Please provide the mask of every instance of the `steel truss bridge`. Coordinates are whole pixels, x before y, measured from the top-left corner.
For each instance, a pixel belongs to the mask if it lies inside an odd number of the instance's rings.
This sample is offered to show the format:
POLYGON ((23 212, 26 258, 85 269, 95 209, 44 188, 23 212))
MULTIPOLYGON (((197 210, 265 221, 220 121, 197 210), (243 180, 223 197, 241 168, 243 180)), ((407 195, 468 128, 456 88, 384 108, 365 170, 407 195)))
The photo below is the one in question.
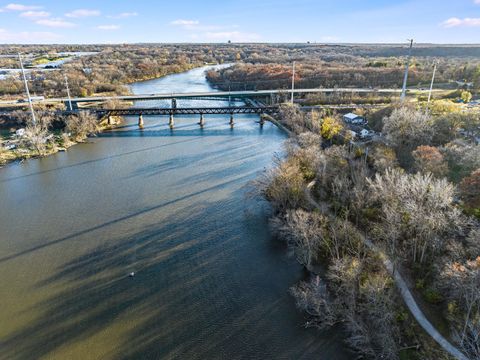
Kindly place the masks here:
POLYGON ((182 108, 139 108, 117 109, 87 109, 101 115, 119 116, 140 115, 193 115, 198 114, 202 115, 221 114, 272 114, 278 110, 278 106, 258 106, 254 107, 204 107, 182 108))

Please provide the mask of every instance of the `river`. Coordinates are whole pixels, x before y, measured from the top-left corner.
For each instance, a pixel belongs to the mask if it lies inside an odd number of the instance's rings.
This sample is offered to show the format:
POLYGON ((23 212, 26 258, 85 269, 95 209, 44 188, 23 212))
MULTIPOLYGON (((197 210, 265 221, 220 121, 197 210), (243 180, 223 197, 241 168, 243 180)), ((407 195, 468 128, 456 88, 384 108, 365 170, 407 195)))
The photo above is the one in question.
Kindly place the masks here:
MULTIPOLYGON (((286 136, 269 122, 260 128, 254 115, 236 116, 233 130, 228 124, 228 115, 206 116, 206 127, 200 130, 195 117, 177 117, 175 129, 170 131, 167 117, 145 117, 145 130, 138 130, 136 118, 127 118, 122 126, 53 156, 7 165, 0 173, 0 359, 349 359, 338 332, 302 328, 304 319, 287 290, 304 276, 302 269, 270 233, 267 226, 268 204, 248 196, 248 183, 271 165, 274 154, 280 152, 286 136)), ((201 69, 131 85, 134 93, 205 91, 211 90, 201 69)), ((178 106, 191 106, 195 101, 180 101, 178 106)), ((136 106, 159 106, 149 101, 136 106)), ((210 106, 225 105, 220 101, 211 101, 210 106)))

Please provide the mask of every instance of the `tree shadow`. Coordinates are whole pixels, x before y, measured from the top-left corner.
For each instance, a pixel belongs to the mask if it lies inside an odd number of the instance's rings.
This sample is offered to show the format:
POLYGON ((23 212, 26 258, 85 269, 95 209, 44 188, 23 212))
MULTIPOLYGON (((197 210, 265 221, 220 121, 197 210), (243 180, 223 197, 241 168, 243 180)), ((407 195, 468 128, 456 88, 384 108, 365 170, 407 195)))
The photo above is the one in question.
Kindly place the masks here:
POLYGON ((258 242, 258 232, 264 233, 260 238, 268 239, 264 210, 258 208, 249 214, 243 213, 237 200, 241 195, 235 195, 232 199, 203 203, 170 214, 160 222, 138 231, 111 239, 66 263, 51 276, 35 285, 37 289, 60 288, 29 310, 41 314, 33 321, 1 341, 1 358, 14 360, 53 357, 58 350, 81 341, 87 342, 99 333, 124 322, 128 334, 108 357, 123 359, 161 359, 166 358, 197 359, 249 358, 253 359, 278 358, 312 358, 321 351, 332 356, 324 357, 332 360, 340 350, 331 335, 296 328, 301 321, 286 290, 301 276, 300 268, 278 255, 272 256, 268 241, 258 242), (296 343, 286 343, 285 339, 295 338, 296 343), (211 221, 220 215, 224 222, 211 221), (131 272, 136 272, 134 277, 127 276, 131 272))
POLYGON ((5 179, 0 179, 0 183, 16 180, 23 178, 34 176, 38 175, 76 167, 90 164, 109 160, 122 157, 150 151, 159 149, 160 148, 173 147, 179 144, 191 142, 198 140, 198 138, 193 138, 189 139, 183 140, 153 146, 130 151, 128 151, 96 159, 88 160, 68 165, 58 167, 38 172, 36 172, 25 175, 7 178, 5 179))

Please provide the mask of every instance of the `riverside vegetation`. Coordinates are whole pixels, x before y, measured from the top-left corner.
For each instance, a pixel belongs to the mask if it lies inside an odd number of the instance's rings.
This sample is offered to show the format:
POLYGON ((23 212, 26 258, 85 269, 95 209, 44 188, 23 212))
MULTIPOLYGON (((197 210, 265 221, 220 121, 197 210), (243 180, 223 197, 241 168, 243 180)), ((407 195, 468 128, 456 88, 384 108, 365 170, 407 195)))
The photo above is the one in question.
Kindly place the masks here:
MULTIPOLYGON (((65 75, 68 79, 71 95, 80 97, 93 95, 124 94, 130 93, 126 84, 138 81, 162 77, 166 75, 183 72, 208 63, 218 63, 235 60, 235 55, 233 46, 223 49, 214 46, 160 45, 140 45, 118 46, 86 45, 1 45, 0 55, 14 54, 19 52, 29 54, 27 64, 34 65, 48 58, 55 58, 55 53, 82 51, 90 55, 75 58, 63 64, 61 71, 43 71, 39 69, 29 69, 29 87, 32 95, 41 95, 46 97, 65 96, 65 75)), ((17 129, 25 126, 25 134, 20 137, 10 136, 0 146, 0 165, 15 160, 38 156, 45 156, 66 148, 105 128, 105 124, 96 124, 96 116, 88 113, 82 113, 65 117, 52 115, 53 107, 35 106, 38 121, 34 124, 26 106, 13 115, 0 115, 0 127, 7 129, 17 129)), ((24 97, 24 85, 19 76, 10 76, 0 81, 0 98, 5 99, 24 97)), ((18 57, 0 57, 0 68, 18 68, 18 57)), ((127 104, 110 101, 104 104, 105 108, 119 108, 127 104)))
POLYGON ((0 165, 3 165, 11 161, 49 155, 65 149, 79 142, 84 142, 88 136, 94 135, 106 127, 98 123, 97 115, 87 112, 81 112, 77 114, 58 117, 49 112, 36 112, 36 122, 33 121, 29 113, 22 111, 18 111, 13 115, 18 122, 25 124, 24 134, 15 136, 6 143, 15 147, 10 149, 0 144, 0 165))
MULTIPOLYGON (((352 141, 350 133, 337 114, 324 111, 303 112, 296 106, 282 105, 278 120, 295 135, 287 145, 286 159, 277 159, 277 167, 258 182, 263 194, 273 205, 275 213, 271 221, 272 227, 293 249, 298 260, 312 275, 291 289, 299 307, 307 314, 306 326, 323 327, 342 326, 347 335, 347 344, 366 358, 442 359, 447 357, 429 337, 425 336, 402 303, 391 275, 385 268, 378 254, 365 244, 365 235, 389 255, 395 265, 410 281, 410 286, 422 300, 424 307, 442 315, 431 320, 471 359, 480 358, 480 220, 480 147, 474 143, 480 123, 478 113, 460 111, 459 106, 448 100, 436 100, 426 112, 419 98, 417 104, 394 104, 377 111, 370 110, 365 112, 372 128, 383 132, 381 136, 367 146, 352 141), (318 271, 318 264, 326 264, 327 272, 318 271), (320 209, 312 206, 311 198, 321 205, 320 209)), ((401 77, 399 57, 401 47, 345 47, 339 48, 308 45, 297 46, 241 45, 222 45, 142 46, 126 46, 121 49, 107 46, 80 47, 84 50, 101 52, 69 62, 64 68, 71 80, 72 94, 80 96, 102 93, 123 93, 125 83, 181 71, 208 62, 244 61, 237 68, 209 73, 209 79, 221 88, 235 85, 236 78, 227 74, 241 69, 239 78, 247 85, 249 77, 243 69, 255 69, 269 62, 279 62, 283 70, 288 72, 286 62, 317 54, 319 64, 299 66, 299 74, 314 73, 322 66, 331 65, 332 81, 336 82, 341 74, 351 73, 349 85, 365 84, 362 77, 355 76, 357 66, 347 66, 348 61, 359 62, 372 71, 363 74, 393 82, 373 84, 391 86, 401 77), (394 75, 385 74, 385 66, 376 64, 385 56, 387 65, 392 63, 394 75), (332 69, 336 60, 340 70, 332 69)), ((33 125, 23 113, 17 118, 26 125, 25 135, 21 140, 24 151, 0 150, 0 157, 44 155, 98 131, 96 119, 87 114, 62 119, 64 131, 53 132, 57 120, 39 111, 39 120, 33 125)), ((452 48, 426 48, 426 55, 457 54, 456 60, 449 61, 441 81, 459 78, 476 78, 477 64, 458 66, 469 62, 452 48)), ((64 81, 59 72, 52 71, 33 79, 33 91, 47 95, 62 94, 64 81)), ((16 96, 22 92, 21 81, 11 79, 1 83, 3 97, 16 96)), ((425 82, 430 71, 426 60, 416 69, 424 68, 421 83, 425 82)), ((460 53, 475 56, 479 48, 472 47, 460 53)), ((2 46, 2 51, 10 53, 19 49, 2 46)), ((319 86, 306 81, 299 86, 319 86)), ((323 99, 303 99, 317 104, 323 99)), ((456 91, 454 97, 470 97, 456 91)), ((78 46, 60 50, 79 51, 78 46)), ((50 51, 55 47, 47 46, 41 51, 50 51)))
MULTIPOLYGON (((299 87, 332 86, 399 86, 403 64, 402 56, 404 48, 398 45, 351 45, 347 46, 304 44, 201 44, 197 45, 191 44, 133 44, 129 45, 0 45, 0 55, 25 54, 26 65, 31 67, 51 59, 62 59, 61 53, 84 52, 85 56, 75 57, 61 65, 61 71, 29 68, 29 84, 32 95, 51 97, 66 96, 64 75, 68 77, 71 96, 125 94, 129 92, 126 84, 136 81, 150 79, 181 72, 210 63, 239 63, 232 68, 216 71, 210 71, 207 75, 209 82, 222 89, 259 88, 281 88, 290 85, 291 68, 289 63, 293 60, 299 61, 296 82, 299 87)), ((416 49, 417 56, 413 62, 410 83, 420 85, 429 82, 432 56, 441 58, 437 79, 444 83, 452 79, 468 79, 477 84, 480 74, 478 59, 480 48, 473 46, 435 46, 423 45, 416 49)), ((29 127, 28 133, 43 133, 48 137, 39 149, 34 146, 20 147, 32 142, 24 140, 14 152, 0 145, 0 164, 16 159, 48 154, 73 143, 63 135, 58 134, 52 138, 50 133, 45 133, 45 129, 52 130, 55 126, 40 125, 42 131, 32 131, 26 122, 26 116, 0 116, 0 127, 9 128, 29 127)), ((336 94, 332 96, 319 95, 309 96, 299 100, 307 104, 361 102, 380 103, 391 102, 391 98, 374 96, 366 98, 355 94, 343 95, 336 94)), ((0 99, 17 99, 24 96, 23 83, 17 75, 0 80, 0 99)), ((0 57, 0 68, 19 68, 18 59, 14 57, 0 57)), ((457 90, 442 95, 448 97, 459 97, 462 93, 457 90)), ((61 119, 49 119, 48 123, 65 126, 61 119)), ((120 104, 106 104, 112 109, 120 104)))
POLYGON ((470 359, 480 359, 480 147, 464 132, 459 136, 459 129, 479 129, 479 114, 471 112, 453 112, 434 114, 409 103, 393 105, 377 114, 384 134, 369 144, 356 143, 349 138, 349 133, 337 114, 324 112, 303 112, 297 106, 283 105, 278 117, 281 123, 292 131, 293 137, 287 142, 285 158, 276 160, 276 167, 259 180, 257 186, 274 207, 271 228, 291 246, 297 259, 310 273, 309 277, 290 289, 299 308, 305 312, 306 320, 305 326, 323 329, 333 326, 341 326, 347 334, 346 343, 363 357, 374 359, 445 359, 450 358, 420 328, 404 305, 391 275, 385 268, 379 254, 364 242, 367 237, 392 260, 395 270, 405 276, 411 289, 420 300, 421 306, 432 313, 442 314, 429 319, 470 359), (326 265, 326 271, 318 271, 318 264, 326 265), (312 199, 321 206, 312 206, 312 199))

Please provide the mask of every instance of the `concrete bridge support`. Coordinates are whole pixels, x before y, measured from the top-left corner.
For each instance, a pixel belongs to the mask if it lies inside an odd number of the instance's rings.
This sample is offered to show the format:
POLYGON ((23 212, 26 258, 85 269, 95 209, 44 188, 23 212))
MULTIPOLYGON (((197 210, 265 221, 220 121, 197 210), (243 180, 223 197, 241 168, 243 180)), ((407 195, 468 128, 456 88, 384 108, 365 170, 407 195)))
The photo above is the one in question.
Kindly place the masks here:
POLYGON ((200 114, 200 120, 198 124, 201 126, 199 127, 203 127, 205 124, 204 114, 200 114))
POLYGON ((174 116, 172 112, 169 117, 169 126, 172 130, 174 127, 174 116))
POLYGON ((171 107, 172 109, 176 109, 177 107, 177 100, 174 98, 172 98, 171 101, 171 107))
POLYGON ((138 124, 139 128, 143 129, 144 127, 144 122, 142 114, 139 115, 138 124))
POLYGON ((270 103, 268 104, 272 105, 275 105, 279 103, 279 98, 278 94, 271 93, 270 96, 270 103))
POLYGON ((264 114, 260 114, 260 118, 259 123, 262 128, 265 123, 265 116, 264 114))
POLYGON ((112 117, 113 116, 109 115, 107 117, 107 125, 113 125, 114 122, 112 117))
POLYGON ((232 128, 234 125, 234 117, 232 112, 230 115, 230 119, 229 123, 232 128))

